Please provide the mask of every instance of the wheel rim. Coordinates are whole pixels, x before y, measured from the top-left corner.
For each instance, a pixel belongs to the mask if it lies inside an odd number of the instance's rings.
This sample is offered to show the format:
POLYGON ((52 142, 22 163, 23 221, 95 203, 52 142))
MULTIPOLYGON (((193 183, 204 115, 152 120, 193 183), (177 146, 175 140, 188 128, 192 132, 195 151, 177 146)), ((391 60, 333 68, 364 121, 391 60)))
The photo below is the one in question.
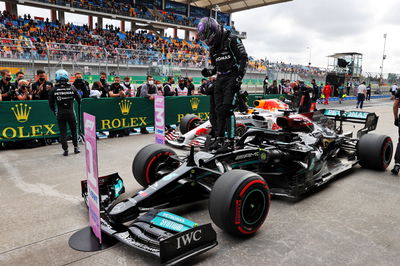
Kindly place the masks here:
POLYGON ((266 197, 263 191, 259 189, 254 189, 247 194, 243 201, 242 206, 241 215, 244 222, 249 225, 252 225, 258 222, 263 216, 266 206, 266 197))
POLYGON ((393 150, 393 148, 389 141, 387 141, 388 145, 387 143, 385 150, 384 148, 383 156, 384 154, 383 160, 384 158, 384 163, 387 164, 391 161, 393 150))
POLYGON ((174 153, 164 152, 165 153, 156 154, 150 162, 146 170, 146 180, 149 185, 156 181, 161 179, 164 176, 168 174, 174 170, 174 163, 175 162, 170 159, 170 155, 174 155, 174 153))

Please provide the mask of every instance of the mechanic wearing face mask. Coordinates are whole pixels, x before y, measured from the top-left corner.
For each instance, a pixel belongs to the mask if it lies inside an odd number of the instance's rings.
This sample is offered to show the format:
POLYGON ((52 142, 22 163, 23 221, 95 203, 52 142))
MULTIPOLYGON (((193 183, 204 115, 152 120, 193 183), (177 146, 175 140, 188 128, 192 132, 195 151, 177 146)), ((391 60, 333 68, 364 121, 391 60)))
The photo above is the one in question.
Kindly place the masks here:
POLYGON ((83 75, 81 72, 77 72, 76 74, 75 72, 75 80, 73 84, 76 89, 81 97, 82 98, 89 98, 90 91, 89 88, 89 83, 83 79, 83 75))
POLYGON ((12 80, 11 74, 9 70, 2 70, 1 73, 0 71, 2 78, 0 81, 0 92, 2 97, 2 101, 11 101, 13 97, 14 99, 16 87, 11 83, 11 78, 12 80))
POLYGON ((32 86, 32 95, 34 100, 47 100, 49 96, 49 93, 53 87, 53 84, 49 81, 46 80, 46 74, 44 70, 37 70, 37 78, 38 76, 37 82, 33 83, 32 86))
POLYGON ((16 73, 16 79, 14 83, 14 87, 17 88, 19 87, 19 81, 24 80, 24 76, 25 77, 23 72, 21 71, 20 71, 16 73))
POLYGON ((173 76, 169 76, 167 80, 167 83, 164 84, 163 90, 164 96, 175 96, 175 91, 172 86, 175 83, 174 78, 173 76))
POLYGON ((129 76, 125 76, 124 78, 124 82, 121 85, 124 91, 126 97, 135 97, 136 94, 134 85, 130 83, 130 78, 129 76))
POLYGON ((206 17, 201 19, 198 25, 198 35, 201 41, 205 42, 210 48, 210 57, 213 68, 211 69, 206 68, 202 70, 202 75, 208 77, 217 74, 217 77, 214 89, 214 99, 216 108, 217 122, 217 129, 216 133, 217 139, 210 145, 210 149, 214 150, 218 153, 228 152, 233 150, 234 146, 235 120, 233 112, 237 93, 239 92, 242 81, 245 74, 248 58, 247 54, 241 40, 227 31, 213 18, 206 17), (227 137, 229 138, 225 139, 225 131, 227 127, 227 137))
POLYGON ((69 74, 64 70, 62 69, 57 71, 55 75, 56 83, 54 89, 50 91, 48 100, 50 108, 56 115, 60 131, 60 136, 62 147, 64 151, 63 155, 68 157, 67 130, 67 122, 69 126, 71 131, 74 148, 74 153, 79 153, 77 128, 75 115, 74 108, 74 99, 80 104, 81 98, 74 86, 69 83, 69 74))
POLYGON ((178 86, 175 90, 176 94, 176 96, 188 96, 188 88, 186 87, 185 80, 184 78, 180 78, 179 81, 178 86))
POLYGON ((99 79, 100 84, 96 82, 93 84, 92 89, 93 90, 98 90, 100 93, 101 91, 101 97, 108 97, 108 93, 110 85, 107 82, 107 74, 103 72, 101 72, 100 75, 100 81, 99 79), (100 85, 101 83, 101 87, 100 85))
MULTIPOLYGON (((154 84, 154 80, 152 76, 150 75, 148 75, 146 81, 147 82, 139 87, 137 93, 138 97, 143 97, 151 99, 149 100, 154 100, 154 95, 156 95, 157 91, 157 89, 155 85, 154 84)), ((146 128, 147 127, 141 127, 140 132, 142 134, 149 134, 149 133, 146 128)))

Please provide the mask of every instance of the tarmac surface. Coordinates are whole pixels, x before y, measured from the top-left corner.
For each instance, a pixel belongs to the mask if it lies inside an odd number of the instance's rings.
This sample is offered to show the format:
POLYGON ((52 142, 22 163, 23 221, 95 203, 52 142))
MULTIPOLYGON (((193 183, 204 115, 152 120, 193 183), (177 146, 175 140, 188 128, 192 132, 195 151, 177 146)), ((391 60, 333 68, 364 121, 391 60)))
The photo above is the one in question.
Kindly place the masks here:
MULTIPOLYGON (((282 199, 272 199, 270 211, 264 225, 254 237, 243 239, 231 237, 214 225, 218 238, 219 246, 193 259, 185 264, 206 265, 369 265, 399 265, 400 257, 400 177, 392 176, 389 171, 393 166, 393 161, 387 172, 376 172, 357 167, 315 192, 296 202, 282 199)), ((85 179, 85 158, 83 153, 65 158, 61 154, 61 148, 59 144, 32 149, 0 151, 0 215, 1 219, 0 240, 0 265, 153 265, 158 263, 158 259, 121 244, 116 245, 109 249, 93 253, 78 252, 68 247, 68 239, 76 231, 88 225, 88 214, 80 194, 80 180, 85 179)), ((125 198, 141 189, 132 176, 131 163, 137 151, 154 140, 154 135, 139 135, 121 138, 98 140, 99 164, 99 176, 118 172, 125 182, 127 190, 125 198)), ((366 103, 364 110, 378 113, 380 118, 376 133, 390 135, 397 145, 397 129, 393 126, 392 101, 385 99, 366 103)), ((171 211, 201 224, 211 222, 206 201, 174 209, 171 211)), ((355 101, 342 103, 341 108, 355 108, 355 101)), ((337 102, 329 107, 339 106, 337 102)))

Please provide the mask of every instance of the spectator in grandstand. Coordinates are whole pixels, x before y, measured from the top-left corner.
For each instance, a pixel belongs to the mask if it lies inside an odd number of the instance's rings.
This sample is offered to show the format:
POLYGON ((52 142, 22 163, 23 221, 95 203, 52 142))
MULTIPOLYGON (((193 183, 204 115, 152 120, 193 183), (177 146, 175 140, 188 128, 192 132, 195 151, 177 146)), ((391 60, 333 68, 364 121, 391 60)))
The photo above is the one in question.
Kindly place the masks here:
POLYGON ((175 83, 174 78, 173 76, 168 76, 167 81, 168 82, 164 84, 163 91, 164 96, 174 96, 175 94, 175 90, 173 88, 173 84, 175 83))
MULTIPOLYGON (((148 75, 146 79, 146 83, 140 86, 140 91, 139 88, 137 94, 141 97, 149 98, 150 100, 154 100, 154 95, 156 94, 157 90, 156 86, 154 84, 154 80, 152 76, 150 75, 148 75)), ((141 127, 140 132, 142 134, 149 134, 149 133, 146 128, 147 127, 141 127)))
POLYGON ((37 70, 37 80, 36 82, 32 84, 32 95, 34 100, 47 100, 49 96, 49 92, 53 89, 53 84, 49 81, 47 81, 47 76, 45 71, 43 70, 37 70))
POLYGON ((329 82, 328 81, 324 87, 322 92, 325 98, 324 104, 327 105, 329 105, 329 97, 330 97, 332 92, 332 88, 329 82))
POLYGON ((175 89, 176 96, 188 96, 188 89, 185 85, 185 80, 184 78, 180 78, 178 83, 178 87, 176 88, 175 89))
POLYGON ((14 83, 15 88, 18 88, 18 85, 19 81, 24 79, 24 72, 19 71, 19 72, 16 73, 16 79, 14 83))
POLYGON ((278 94, 278 89, 277 80, 274 80, 272 85, 268 88, 267 93, 268 94, 278 94))
POLYGON ((2 96, 2 100, 5 101, 10 101, 15 97, 15 93, 16 87, 11 83, 11 79, 12 79, 10 71, 7 69, 0 71, 2 78, 0 82, 0 91, 2 96))
POLYGON ((366 100, 369 101, 370 101, 371 97, 371 85, 369 82, 369 85, 367 87, 367 91, 366 100))
POLYGON ((263 83, 263 92, 264 96, 266 94, 268 94, 269 83, 269 79, 268 75, 267 75, 264 80, 263 83))
POLYGON ((192 77, 188 77, 187 82, 188 95, 191 96, 189 95, 194 95, 195 89, 195 87, 193 83, 193 79, 192 77))
POLYGON ((75 76, 75 80, 73 83, 74 86, 77 90, 81 98, 88 98, 90 93, 89 90, 89 83, 83 79, 83 74, 80 72, 76 72, 74 76, 75 76))
POLYGON ((15 90, 15 100, 21 100, 19 101, 26 100, 32 100, 32 96, 30 93, 30 85, 29 81, 25 80, 20 80, 18 84, 18 88, 19 89, 15 90))
POLYGON ((110 85, 107 82, 107 75, 105 72, 101 72, 100 74, 100 78, 99 83, 95 82, 92 87, 92 90, 97 90, 101 92, 101 97, 108 97, 108 93, 110 85))
POLYGON ((114 82, 111 84, 110 89, 108 93, 109 97, 125 97, 124 89, 121 85, 121 80, 119 76, 115 76, 114 78, 114 82))
POLYGON ((366 82, 362 82, 357 88, 357 103, 356 108, 360 108, 361 109, 363 108, 363 104, 366 97, 367 91, 366 82))
POLYGON ((136 93, 134 85, 130 83, 130 78, 129 76, 125 76, 124 78, 124 82, 121 85, 123 89, 124 93, 126 97, 135 97, 136 93))
POLYGON ((79 95, 74 86, 69 83, 69 77, 68 72, 60 68, 55 74, 56 83, 54 89, 50 91, 48 99, 50 108, 56 115, 60 131, 60 137, 64 156, 68 156, 67 129, 67 122, 71 131, 72 139, 74 147, 74 153, 79 153, 78 138, 76 122, 74 108, 74 99, 80 104, 81 97, 79 95))
POLYGON ((207 95, 206 91, 207 85, 208 84, 207 79, 204 78, 201 80, 201 84, 198 89, 198 94, 203 95, 207 95))

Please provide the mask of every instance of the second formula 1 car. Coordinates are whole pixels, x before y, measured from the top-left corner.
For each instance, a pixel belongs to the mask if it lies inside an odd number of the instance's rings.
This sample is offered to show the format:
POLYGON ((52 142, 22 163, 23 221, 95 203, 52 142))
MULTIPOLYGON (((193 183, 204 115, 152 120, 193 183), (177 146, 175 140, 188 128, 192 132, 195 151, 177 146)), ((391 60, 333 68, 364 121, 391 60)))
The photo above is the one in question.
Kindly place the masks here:
MULTIPOLYGON (((289 104, 277 99, 271 99, 263 100, 262 99, 254 101, 254 108, 250 108, 245 112, 235 112, 235 122, 236 120, 235 135, 238 137, 242 136, 249 127, 253 127, 268 128, 274 130, 280 129, 276 122, 276 118, 282 115, 284 110, 289 110, 289 104)), ((205 147, 207 142, 207 137, 212 130, 212 126, 210 120, 206 121, 202 121, 198 116, 192 114, 188 114, 180 120, 179 131, 173 130, 166 131, 166 143, 173 147, 186 149, 192 146, 205 147)))

